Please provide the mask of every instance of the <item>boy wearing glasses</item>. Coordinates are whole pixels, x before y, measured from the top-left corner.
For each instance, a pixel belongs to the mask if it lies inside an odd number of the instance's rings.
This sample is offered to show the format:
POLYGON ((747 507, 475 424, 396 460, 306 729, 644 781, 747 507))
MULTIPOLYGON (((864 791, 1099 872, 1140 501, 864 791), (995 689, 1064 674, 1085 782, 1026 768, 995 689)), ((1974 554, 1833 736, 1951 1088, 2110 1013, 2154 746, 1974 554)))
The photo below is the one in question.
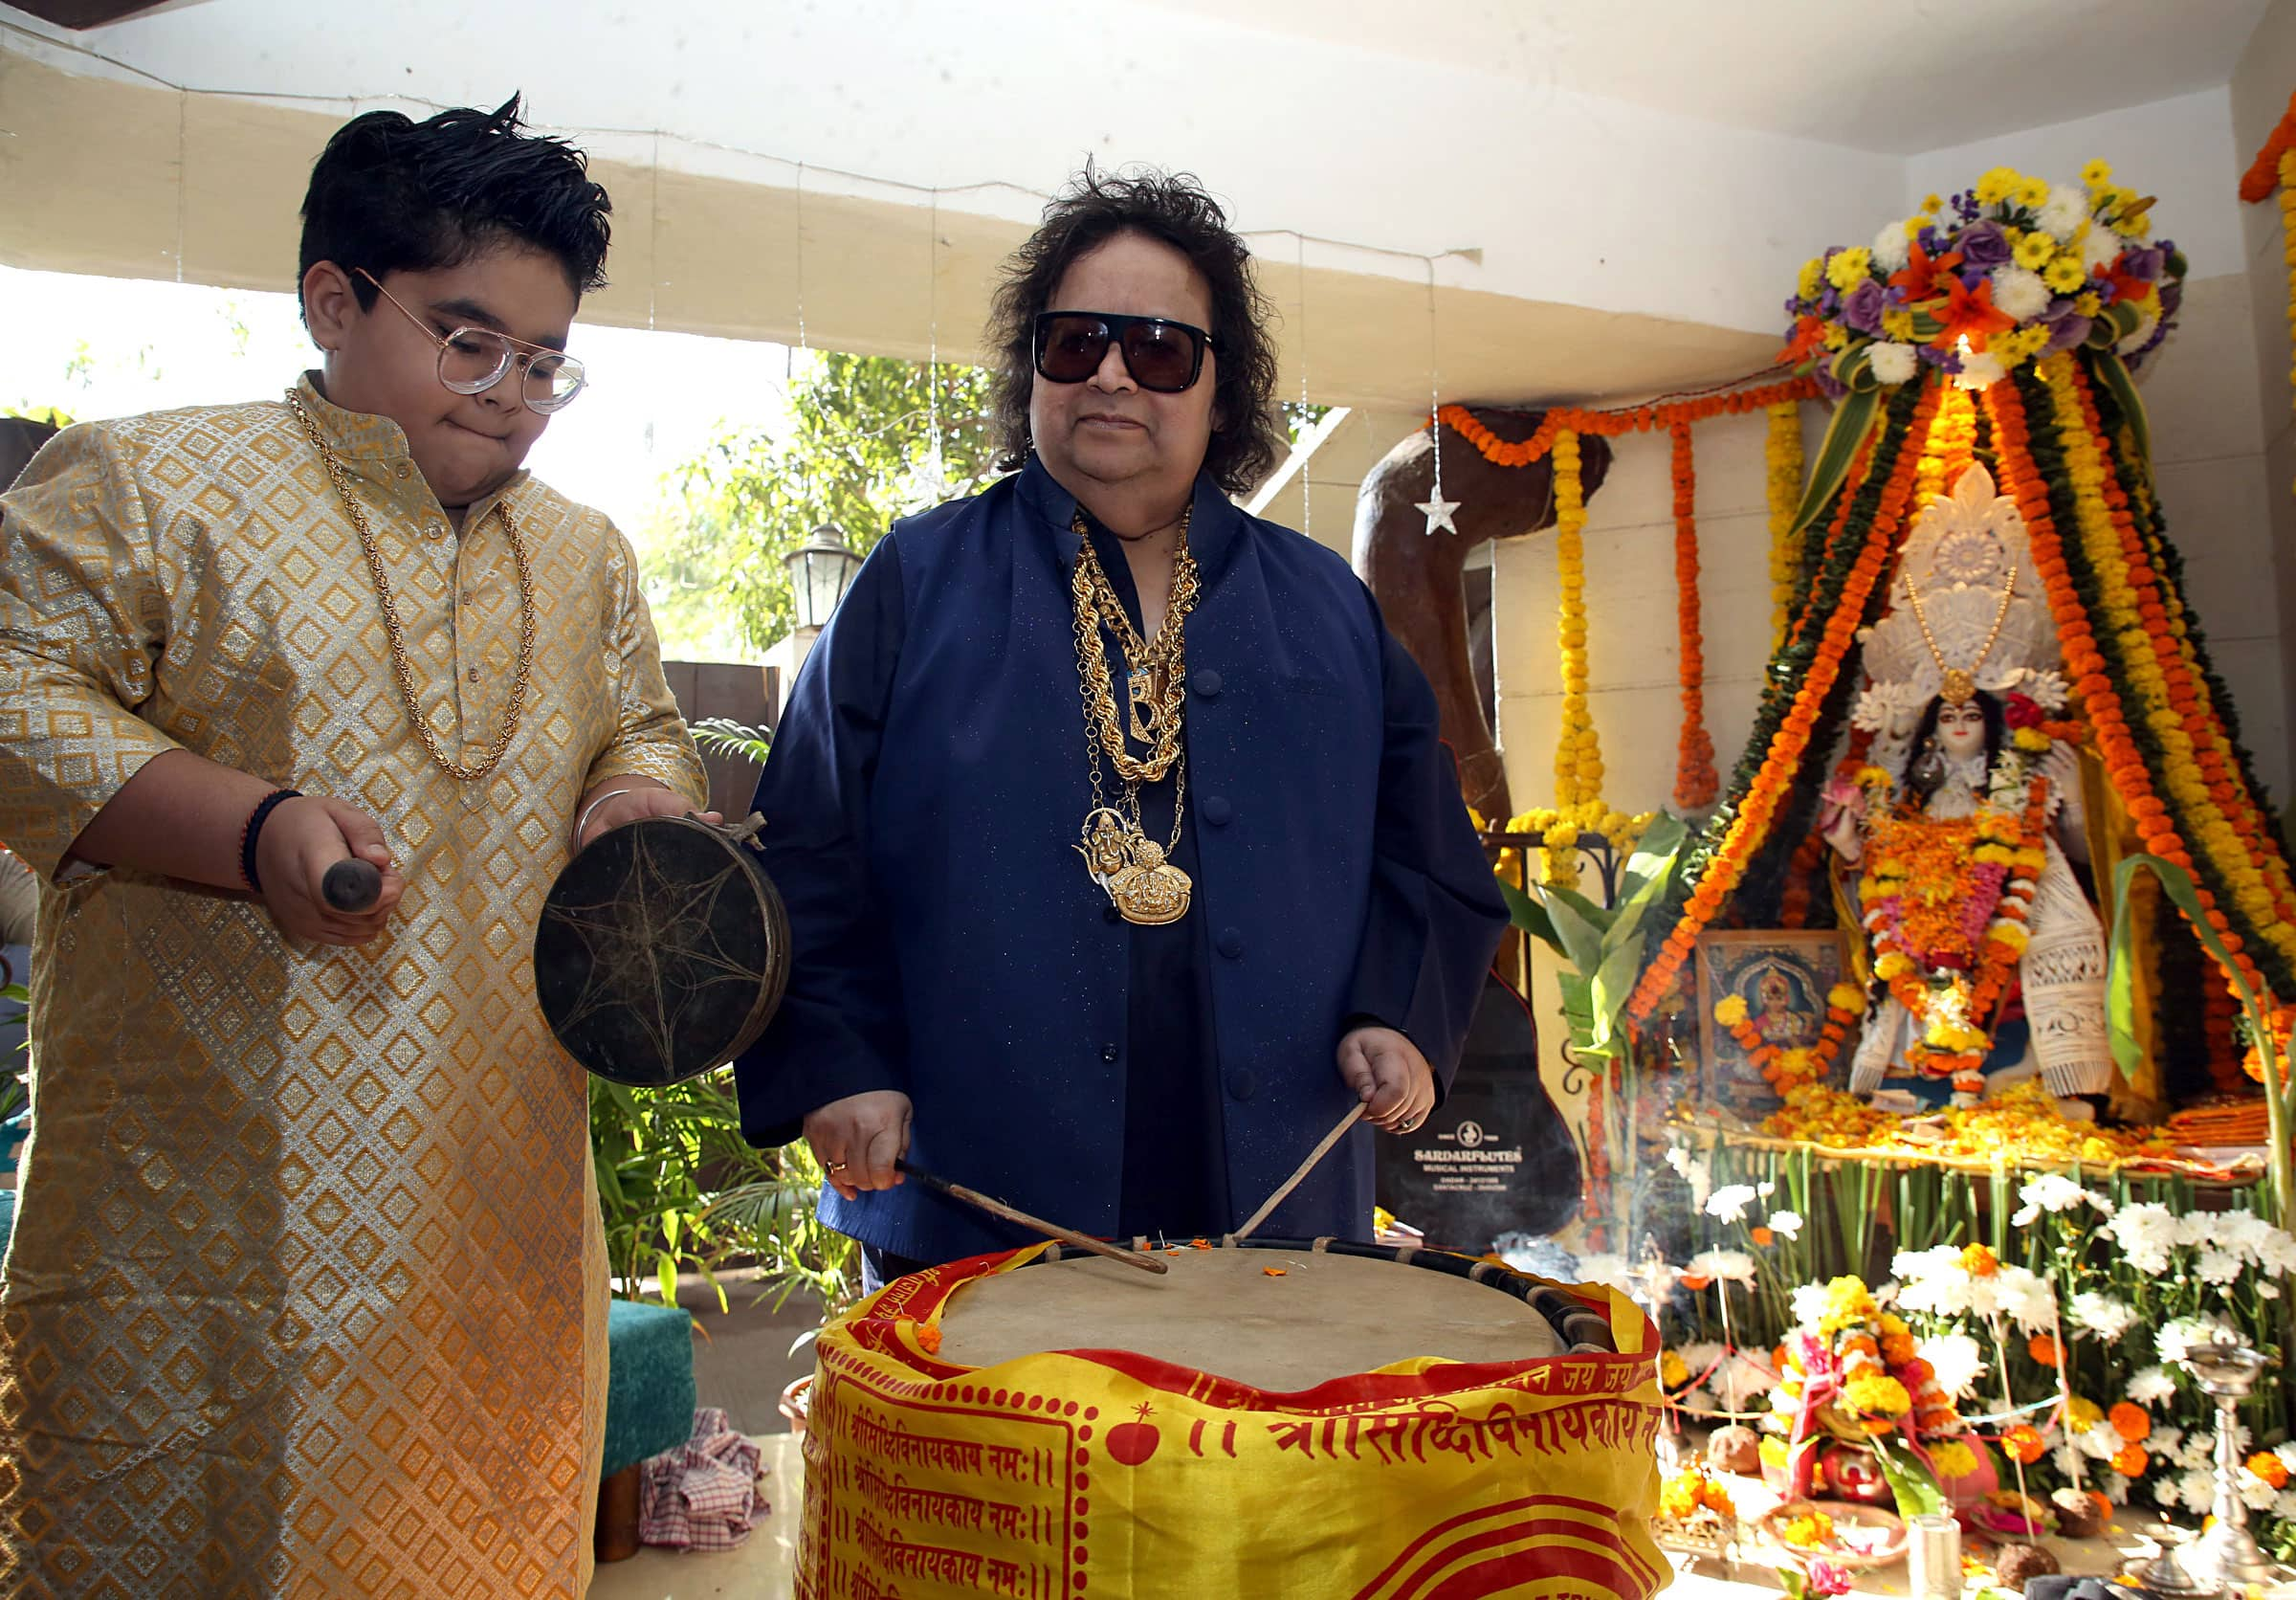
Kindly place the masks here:
POLYGON ((605 520, 523 474, 522 457, 585 379, 563 347, 581 295, 602 283, 609 204, 575 149, 521 131, 516 100, 497 112, 362 116, 337 132, 312 171, 301 249, 302 314, 325 360, 279 401, 163 413, 69 430, 41 452, 0 508, 0 831, 45 880, 34 1009, 37 1121, 0 1309, 0 1593, 580 1595, 586 1584, 604 1396, 604 1265, 582 1074, 552 1044, 534 1003, 529 946, 543 892, 569 852, 613 825, 695 808, 707 786, 663 676, 629 546, 605 520), (327 870, 354 858, 372 867, 364 892, 328 897, 327 870))

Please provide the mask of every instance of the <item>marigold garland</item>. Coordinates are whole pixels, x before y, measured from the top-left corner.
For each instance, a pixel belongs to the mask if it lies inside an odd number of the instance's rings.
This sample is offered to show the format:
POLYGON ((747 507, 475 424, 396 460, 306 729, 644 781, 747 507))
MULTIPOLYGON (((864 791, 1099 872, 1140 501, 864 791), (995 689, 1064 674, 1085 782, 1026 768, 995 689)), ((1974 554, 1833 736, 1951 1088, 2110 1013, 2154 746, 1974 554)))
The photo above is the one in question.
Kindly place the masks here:
POLYGON ((1859 555, 1838 581, 1839 594, 1825 595, 1826 583, 1815 588, 1797 624, 1797 634, 1822 616, 1822 630, 1810 663, 1742 798, 1731 813, 1717 850, 1629 1001, 1628 1015, 1638 1023, 1647 1018, 1662 993, 1694 950, 1696 940, 1738 884, 1752 856, 1768 841, 1779 809, 1785 803, 1825 702, 1835 686, 1874 589, 1894 550, 1906 518, 1920 451, 1908 443, 1925 439, 1940 395, 1936 385, 1914 388, 1910 417, 1900 423, 1894 406, 1871 456, 1873 475, 1885 475, 1869 515, 1853 532, 1853 503, 1866 500, 1873 479, 1844 485, 1828 540, 1828 562, 1853 541, 1861 542, 1859 555))
POLYGON ((1555 437, 1553 455, 1559 600, 1558 634, 1563 680, 1562 717, 1555 762, 1556 808, 1568 810, 1599 797, 1604 770, 1589 707, 1583 538, 1585 514, 1578 438, 1575 433, 1563 430, 1555 437))
POLYGON ((1802 489, 1804 459, 1799 402, 1788 400, 1767 406, 1768 427, 1765 445, 1767 500, 1771 540, 1770 567, 1773 605, 1773 651, 1784 643, 1805 544, 1794 527, 1802 489))
POLYGON ((2296 94, 2292 94, 2288 106, 2241 181, 2240 197, 2247 203, 2261 202, 2272 193, 2276 175, 2284 188, 2287 183, 2287 157, 2296 151, 2296 94))
POLYGON ((1678 741, 1678 760, 1674 797, 1677 808, 1685 812, 1703 810, 1713 803, 1718 788, 1711 739, 1704 721, 1703 680, 1705 676, 1695 502, 1695 470, 1689 421, 1678 416, 1670 426, 1676 575, 1678 597, 1679 677, 1683 720, 1678 741))
POLYGON ((1533 434, 1521 441, 1503 440, 1461 405, 1440 406, 1436 419, 1456 432, 1492 464, 1507 467, 1525 467, 1546 457, 1560 432, 1607 437, 1671 428, 1677 418, 1695 422, 1725 414, 1740 414, 1780 403, 1815 398, 1821 392, 1815 378, 1805 376, 1718 394, 1616 411, 1595 411, 1568 406, 1548 409, 1533 434))

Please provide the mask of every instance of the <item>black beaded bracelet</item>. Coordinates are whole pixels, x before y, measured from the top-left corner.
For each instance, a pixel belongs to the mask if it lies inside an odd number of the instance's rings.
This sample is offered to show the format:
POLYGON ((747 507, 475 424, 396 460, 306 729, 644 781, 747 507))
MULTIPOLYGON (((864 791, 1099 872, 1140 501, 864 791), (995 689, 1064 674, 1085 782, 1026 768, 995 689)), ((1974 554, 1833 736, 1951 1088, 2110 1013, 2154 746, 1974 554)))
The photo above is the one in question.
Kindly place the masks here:
POLYGON ((261 830, 273 811, 286 800, 302 797, 299 791, 283 787, 269 793, 254 809, 243 830, 241 853, 241 867, 243 878, 250 892, 260 894, 260 882, 256 865, 257 843, 261 830))

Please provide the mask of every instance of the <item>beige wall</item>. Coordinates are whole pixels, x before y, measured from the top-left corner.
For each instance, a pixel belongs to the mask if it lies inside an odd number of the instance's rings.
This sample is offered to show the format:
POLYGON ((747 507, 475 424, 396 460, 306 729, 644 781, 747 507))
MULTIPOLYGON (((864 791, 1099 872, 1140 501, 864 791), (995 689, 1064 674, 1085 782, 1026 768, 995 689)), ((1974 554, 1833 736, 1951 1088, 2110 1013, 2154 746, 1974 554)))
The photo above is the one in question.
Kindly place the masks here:
MULTIPOLYGON (((2258 423, 2263 457, 2263 508, 2268 522, 2270 564, 2255 563, 2248 579, 2258 590, 2270 590, 2279 616, 2296 617, 2296 393, 2290 382, 2289 270, 2285 262, 2281 216, 2275 199, 2243 208, 2243 238, 2258 423)), ((2289 104, 2296 83, 2296 0, 2274 0, 2240 60, 2230 88, 2237 157, 2243 166, 2260 149, 2289 104)), ((2284 654, 2279 663, 2283 706, 2296 701, 2296 664, 2284 654)), ((2284 780, 2275 787, 2275 798, 2286 806, 2287 737, 2283 723, 2279 755, 2284 780)), ((2263 733, 2244 727, 2262 761, 2263 733)))

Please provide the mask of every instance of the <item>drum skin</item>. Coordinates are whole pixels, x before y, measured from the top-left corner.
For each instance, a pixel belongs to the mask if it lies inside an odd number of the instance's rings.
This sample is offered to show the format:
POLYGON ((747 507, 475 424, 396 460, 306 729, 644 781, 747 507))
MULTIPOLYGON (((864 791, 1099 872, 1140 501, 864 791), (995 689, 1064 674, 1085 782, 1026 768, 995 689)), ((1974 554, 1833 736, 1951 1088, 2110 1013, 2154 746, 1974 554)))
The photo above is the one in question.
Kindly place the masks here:
MULTIPOLYGON (((1464 1364, 1428 1352, 1289 1392, 1271 1391, 1131 1349, 1046 1350, 974 1368, 943 1359, 942 1320, 963 1300, 1053 1254, 1050 1246, 960 1261, 897 1280, 822 1332, 809 1415, 796 1593, 804 1600, 934 1600, 988 1595, 1091 1600, 1245 1596, 1423 1600, 1504 1595, 1645 1600, 1669 1575, 1647 1529, 1659 1490, 1652 1442, 1662 1413, 1655 1329, 1628 1299, 1606 1287, 1556 1285, 1464 1257, 1327 1241, 1251 1241, 1274 1296, 1300 1260, 1322 1251, 1382 1257, 1394 1273, 1393 1317, 1408 1322, 1419 1272, 1473 1278, 1591 1337, 1550 1356, 1464 1364)), ((1229 1274, 1222 1296, 1249 1295, 1229 1274)), ((1243 1319, 1213 1304, 1207 1317, 1243 1319)))
POLYGON ((651 817, 610 830, 568 862, 547 896, 534 943, 537 999, 558 1041, 590 1073, 636 1087, 656 1087, 692 1078, 730 1060, 759 1037, 780 1001, 788 971, 789 939, 785 911, 755 851, 717 828, 690 817, 651 817))

